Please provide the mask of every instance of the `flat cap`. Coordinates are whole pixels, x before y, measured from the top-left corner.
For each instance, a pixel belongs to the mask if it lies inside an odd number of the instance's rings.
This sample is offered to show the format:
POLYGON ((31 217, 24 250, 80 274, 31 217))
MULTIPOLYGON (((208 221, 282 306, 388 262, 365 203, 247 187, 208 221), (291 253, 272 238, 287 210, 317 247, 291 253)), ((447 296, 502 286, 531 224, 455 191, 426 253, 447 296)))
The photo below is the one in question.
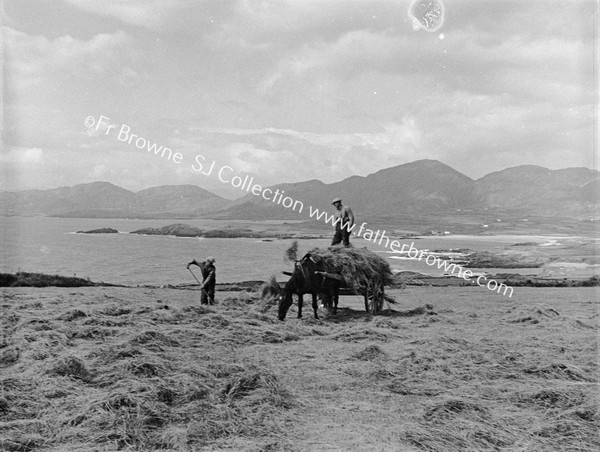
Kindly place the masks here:
POLYGON ((331 204, 335 204, 335 203, 343 201, 338 197, 337 197, 333 199, 331 203, 331 204))

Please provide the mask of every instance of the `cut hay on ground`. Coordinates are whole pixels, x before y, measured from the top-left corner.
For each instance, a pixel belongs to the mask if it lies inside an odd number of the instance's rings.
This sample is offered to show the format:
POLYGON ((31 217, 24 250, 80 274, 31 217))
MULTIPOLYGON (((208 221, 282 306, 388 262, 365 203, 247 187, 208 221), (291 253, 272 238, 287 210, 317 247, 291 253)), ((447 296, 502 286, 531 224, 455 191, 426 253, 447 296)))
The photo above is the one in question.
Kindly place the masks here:
POLYGON ((576 326, 578 321, 598 322, 596 292, 589 288, 560 290, 523 288, 514 298, 498 302, 498 295, 490 291, 458 287, 409 287, 403 293, 402 311, 392 310, 384 317, 365 314, 362 297, 346 297, 348 307, 338 317, 290 322, 277 321, 277 304, 247 292, 219 292, 215 306, 200 305, 199 291, 166 289, 90 287, 76 290, 60 288, 7 288, 2 291, 0 326, 0 451, 62 452, 123 451, 199 452, 204 451, 293 452, 316 451, 507 452, 600 451, 597 330, 576 326), (542 306, 548 318, 536 324, 510 321, 526 306, 542 306))
POLYGON ((347 286, 359 291, 370 290, 392 284, 393 282, 393 275, 390 265, 385 259, 365 248, 335 247, 330 247, 326 249, 320 248, 315 248, 308 253, 312 256, 321 258, 321 262, 326 272, 339 274, 343 277, 347 286))

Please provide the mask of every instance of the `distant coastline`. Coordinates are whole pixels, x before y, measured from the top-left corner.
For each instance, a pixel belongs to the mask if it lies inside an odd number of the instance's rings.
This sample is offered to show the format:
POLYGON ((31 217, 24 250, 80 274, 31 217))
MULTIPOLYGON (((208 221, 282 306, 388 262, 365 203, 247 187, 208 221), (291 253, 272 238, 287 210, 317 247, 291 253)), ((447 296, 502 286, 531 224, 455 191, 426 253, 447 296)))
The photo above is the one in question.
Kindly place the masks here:
MULTIPOLYGON (((351 206, 357 218, 381 229, 399 228, 422 235, 455 234, 515 234, 556 233, 597 235, 599 172, 588 168, 567 168, 552 170, 532 165, 522 165, 493 172, 475 180, 437 160, 424 159, 388 168, 363 177, 352 176, 329 185, 316 179, 292 184, 280 183, 263 189, 285 192, 285 196, 324 211, 330 207, 329 202, 333 197, 342 196, 345 204, 351 206)), ((56 218, 69 218, 169 220, 177 221, 209 219, 224 221, 304 220, 311 224, 309 216, 268 201, 251 193, 234 200, 223 198, 196 185, 171 185, 152 187, 135 192, 106 181, 97 181, 52 189, 38 190, 0 191, 0 212, 8 216, 28 216, 45 215, 56 218)))
MULTIPOLYGON (((58 275, 51 275, 39 273, 18 272, 16 273, 0 273, 0 287, 27 287, 31 288, 58 287, 70 288, 75 287, 112 287, 135 288, 156 288, 190 290, 198 290, 197 284, 129 285, 113 284, 105 282, 94 282, 88 279, 58 275)), ((600 278, 596 276, 583 279, 561 278, 543 278, 527 275, 502 273, 492 276, 499 282, 515 287, 593 287, 600 286, 600 278)), ((462 278, 450 277, 435 277, 413 272, 403 272, 396 274, 394 283, 389 287, 400 288, 407 286, 424 286, 447 287, 451 286, 470 287, 478 287, 473 280, 467 281, 462 278)), ((266 281, 256 280, 217 284, 216 291, 257 291, 266 281)))
MULTIPOLYGON (((269 240, 274 239, 281 240, 326 238, 330 235, 318 234, 298 234, 279 232, 259 231, 248 228, 226 228, 206 230, 186 224, 178 223, 155 228, 151 227, 142 228, 128 233, 131 234, 152 236, 156 235, 189 238, 251 238, 269 240)), ((431 254, 442 254, 439 258, 462 264, 466 268, 540 268, 549 260, 533 257, 526 253, 521 254, 513 253, 509 254, 502 252, 478 251, 466 249, 459 250, 436 250, 431 254), (450 256, 460 256, 458 261, 450 256)), ((115 229, 109 227, 85 231, 79 231, 76 233, 97 234, 119 232, 115 229)), ((537 242, 519 244, 521 248, 538 246, 537 242)), ((397 239, 402 240, 409 237, 399 235, 397 239)), ((418 237, 410 237, 414 239, 418 237)))
MULTIPOLYGON (((232 228, 210 229, 206 230, 185 224, 178 223, 156 228, 149 227, 127 232, 128 234, 145 235, 151 236, 155 235, 188 238, 246 238, 269 239, 307 239, 324 238, 325 236, 321 234, 303 234, 281 233, 263 232, 245 228, 232 228)), ((78 234, 99 234, 120 233, 115 228, 106 227, 102 228, 75 232, 78 234)))

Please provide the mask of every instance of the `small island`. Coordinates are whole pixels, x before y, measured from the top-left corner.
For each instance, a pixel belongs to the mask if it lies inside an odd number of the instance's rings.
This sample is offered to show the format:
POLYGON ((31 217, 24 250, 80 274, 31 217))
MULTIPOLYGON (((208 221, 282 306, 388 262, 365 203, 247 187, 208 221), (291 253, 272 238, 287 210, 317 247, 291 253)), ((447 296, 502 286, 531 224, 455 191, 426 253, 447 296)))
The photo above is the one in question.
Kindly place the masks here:
POLYGON ((291 234, 273 233, 258 231, 254 231, 250 229, 233 228, 205 230, 185 224, 173 224, 157 228, 144 228, 130 232, 130 234, 149 235, 165 235, 179 237, 193 237, 216 238, 255 238, 262 239, 266 238, 287 239, 295 237, 291 234))
POLYGON ((173 224, 165 226, 158 228, 152 228, 150 227, 144 228, 130 232, 130 234, 149 235, 167 235, 181 237, 203 237, 203 231, 198 228, 184 224, 173 224))
POLYGON ((96 229, 85 231, 78 231, 75 233, 82 234, 98 234, 115 233, 119 233, 119 231, 115 229, 111 228, 99 228, 101 229, 96 229))

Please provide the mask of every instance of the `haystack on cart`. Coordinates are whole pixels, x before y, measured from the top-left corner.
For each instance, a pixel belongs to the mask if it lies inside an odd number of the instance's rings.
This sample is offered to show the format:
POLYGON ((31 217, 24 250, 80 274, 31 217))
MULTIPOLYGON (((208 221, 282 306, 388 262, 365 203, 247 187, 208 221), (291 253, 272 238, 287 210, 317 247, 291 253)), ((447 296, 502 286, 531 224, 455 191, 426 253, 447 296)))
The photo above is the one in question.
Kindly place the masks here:
POLYGON ((370 313, 376 315, 382 312, 384 302, 386 299, 384 286, 381 281, 375 280, 365 286, 357 288, 348 285, 342 275, 339 274, 320 271, 315 272, 326 278, 338 281, 340 284, 339 295, 362 295, 364 298, 365 306, 365 310, 370 313))
MULTIPOLYGON (((384 287, 393 283, 394 279, 390 266, 387 260, 366 248, 338 247, 330 247, 326 249, 316 248, 308 252, 297 264, 303 272, 303 277, 310 279, 310 274, 306 275, 304 273, 313 273, 322 277, 323 281, 336 282, 340 288, 339 295, 363 295, 365 304, 365 310, 373 314, 380 314, 385 300, 394 303, 392 298, 386 296, 384 287), (312 261, 312 269, 308 270, 307 259, 312 261)), ((330 287, 332 284, 322 283, 321 286, 330 287)), ((321 293, 317 288, 315 293, 321 293)), ((327 305, 330 300, 326 299, 327 305)), ((290 275, 291 273, 283 272, 290 275)))

